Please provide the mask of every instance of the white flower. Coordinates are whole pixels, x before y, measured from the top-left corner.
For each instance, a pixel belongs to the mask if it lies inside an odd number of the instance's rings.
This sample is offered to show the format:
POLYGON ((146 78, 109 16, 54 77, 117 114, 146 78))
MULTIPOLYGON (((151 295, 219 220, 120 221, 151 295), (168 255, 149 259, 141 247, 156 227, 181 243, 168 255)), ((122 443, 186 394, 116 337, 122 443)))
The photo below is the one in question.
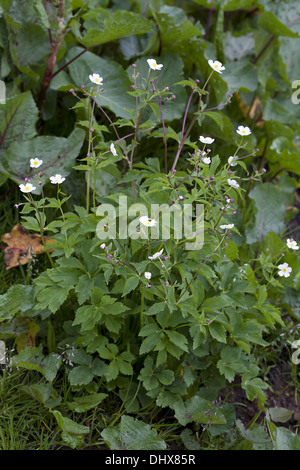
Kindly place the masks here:
POLYGON ((144 275, 147 280, 150 280, 152 276, 153 275, 149 272, 145 272, 144 275))
POLYGON ((294 250, 298 250, 299 248, 299 246, 298 246, 296 241, 292 239, 287 239, 287 244, 288 248, 290 248, 294 250))
POLYGON ((208 137, 206 137, 200 136, 199 139, 202 143, 207 144, 211 144, 213 143, 215 139, 208 137))
POLYGON ((51 183, 54 184, 60 184, 64 181, 66 181, 64 180, 66 179, 59 174, 54 175, 56 176, 51 176, 50 179, 51 183))
POLYGON ((24 185, 25 184, 20 184, 19 186, 20 190, 24 193, 28 193, 33 191, 37 188, 35 187, 30 183, 28 182, 24 185))
POLYGON ((100 246, 101 249, 105 249, 106 246, 105 243, 102 243, 100 246))
POLYGON ((239 185, 236 181, 237 180, 231 179, 227 179, 228 184, 232 187, 236 189, 240 186, 239 185))
POLYGON ((289 277, 292 270, 292 268, 286 263, 282 263, 284 264, 278 265, 279 270, 278 275, 282 277, 283 276, 287 278, 288 277, 289 277))
POLYGON ((236 166, 237 164, 235 160, 235 157, 231 156, 228 158, 228 163, 232 166, 236 166))
POLYGON ((153 260, 159 257, 160 257, 163 252, 163 248, 162 250, 156 253, 152 256, 147 257, 151 260, 153 260))
POLYGON ((33 159, 30 159, 30 167, 33 168, 37 168, 42 165, 43 161, 44 160, 40 160, 37 158, 33 159))
POLYGON ((226 225, 220 225, 220 228, 225 229, 230 229, 234 227, 234 224, 226 224, 228 225, 224 224, 226 225))
POLYGON ((247 127, 242 126, 238 126, 238 129, 236 131, 239 135, 244 136, 250 135, 251 133, 250 128, 246 126, 247 127))
POLYGON ((163 64, 157 64, 156 60, 154 59, 147 59, 148 64, 151 69, 154 70, 161 70, 161 69, 163 66, 163 64))
POLYGON ((213 70, 221 74, 223 69, 224 71, 225 69, 225 68, 222 64, 222 63, 218 61, 213 61, 211 58, 208 62, 208 63, 213 70))
POLYGON ((141 216, 139 219, 140 223, 145 226, 150 227, 154 226, 156 225, 156 221, 154 219, 150 219, 146 216, 141 216))
POLYGON ((103 79, 99 74, 95 73, 91 74, 93 75, 89 75, 89 80, 98 85, 102 85, 103 83, 103 79))
POLYGON ((110 146, 110 151, 114 154, 112 155, 117 156, 117 152, 115 148, 113 142, 110 146))
POLYGON ((211 161, 210 157, 205 157, 201 159, 204 164, 210 164, 211 162, 211 161))

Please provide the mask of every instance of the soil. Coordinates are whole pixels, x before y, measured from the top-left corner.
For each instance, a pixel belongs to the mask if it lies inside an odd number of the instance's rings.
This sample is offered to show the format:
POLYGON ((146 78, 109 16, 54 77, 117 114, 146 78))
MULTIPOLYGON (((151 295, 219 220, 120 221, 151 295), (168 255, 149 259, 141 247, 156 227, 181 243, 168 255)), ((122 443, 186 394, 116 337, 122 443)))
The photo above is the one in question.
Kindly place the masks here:
MULTIPOLYGON (((269 384, 269 389, 265 390, 266 400, 265 406, 267 409, 272 408, 284 408, 293 412, 290 419, 285 422, 275 423, 276 425, 289 428, 295 432, 295 425, 300 424, 300 393, 300 389, 296 389, 294 384, 291 379, 291 367, 289 363, 283 361, 271 368, 265 381, 269 384)), ((241 420, 246 427, 254 417, 260 413, 256 423, 259 424, 264 420, 265 414, 258 406, 257 398, 250 402, 247 398, 245 391, 239 386, 231 388, 232 392, 227 400, 228 403, 234 403, 236 411, 236 418, 241 420)), ((224 398, 229 391, 229 389, 222 391, 220 398, 224 398)))

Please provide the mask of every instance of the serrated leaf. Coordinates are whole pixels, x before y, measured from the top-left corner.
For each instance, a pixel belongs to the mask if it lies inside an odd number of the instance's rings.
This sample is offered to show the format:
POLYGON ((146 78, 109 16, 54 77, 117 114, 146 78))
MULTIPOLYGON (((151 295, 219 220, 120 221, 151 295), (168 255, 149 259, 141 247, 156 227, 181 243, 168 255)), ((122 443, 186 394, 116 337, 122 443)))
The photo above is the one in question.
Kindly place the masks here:
POLYGON ((146 311, 145 312, 146 315, 155 315, 158 313, 163 311, 167 306, 166 302, 159 302, 150 306, 148 310, 146 311))
POLYGON ((155 375, 158 379, 163 385, 169 385, 173 382, 174 378, 174 372, 170 370, 166 369, 163 369, 165 370, 155 372, 155 375))
POLYGON ((26 285, 17 284, 10 287, 6 293, 0 296, 0 319, 1 321, 13 318, 14 315, 18 312, 25 312, 33 307, 34 303, 34 291, 32 286, 26 285))
POLYGON ((122 297, 126 296, 129 293, 135 289, 138 285, 140 281, 139 277, 137 276, 131 276, 126 280, 125 285, 123 291, 122 297))
POLYGON ((140 354, 144 354, 149 352, 154 349, 161 337, 161 333, 159 332, 158 332, 147 336, 147 337, 142 343, 140 347, 140 354))
POLYGON ((90 291, 93 289, 95 282, 96 281, 87 274, 82 274, 79 278, 75 288, 75 292, 77 293, 78 297, 78 301, 79 305, 82 305, 85 301, 89 299, 90 295, 90 291))
POLYGON ((214 338, 218 341, 222 343, 226 343, 227 342, 226 329, 222 324, 215 321, 211 322, 208 327, 211 335, 214 338))
POLYGON ((61 289, 56 286, 51 286, 46 288, 38 293, 37 298, 38 303, 36 304, 35 309, 49 309, 53 314, 60 308, 67 298, 69 293, 70 288, 61 289))
POLYGON ((188 352, 187 342, 188 342, 186 337, 176 331, 172 331, 166 330, 165 332, 166 334, 172 342, 176 346, 184 351, 188 352))
POLYGON ((68 375, 68 379, 69 379, 71 385, 86 385, 90 383, 93 379, 94 375, 90 367, 83 365, 85 366, 76 366, 71 369, 68 375))

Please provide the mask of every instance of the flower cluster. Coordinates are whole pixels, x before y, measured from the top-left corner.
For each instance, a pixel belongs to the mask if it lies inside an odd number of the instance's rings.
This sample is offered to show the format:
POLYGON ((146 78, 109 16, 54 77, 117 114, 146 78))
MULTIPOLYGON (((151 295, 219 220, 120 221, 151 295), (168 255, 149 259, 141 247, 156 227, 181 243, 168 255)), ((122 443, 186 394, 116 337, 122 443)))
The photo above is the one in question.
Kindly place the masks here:
MULTIPOLYGON (((289 277, 292 271, 292 269, 285 261, 285 263, 278 265, 278 270, 279 268, 278 275, 281 277, 285 277, 285 278, 289 277)), ((294 239, 290 238, 289 237, 286 241, 286 243, 287 247, 293 250, 299 250, 299 247, 297 243, 294 239)))
MULTIPOLYGON (((33 184, 29 182, 28 178, 25 178, 25 184, 23 184, 23 183, 19 185, 19 189, 24 193, 29 193, 33 192, 36 188, 33 184)), ((57 174, 53 176, 50 176, 50 182, 53 184, 60 184, 64 182, 66 178, 59 174, 57 174)), ((43 163, 43 160, 41 160, 37 158, 31 159, 30 160, 30 167, 32 168, 36 168, 40 167, 43 163)))

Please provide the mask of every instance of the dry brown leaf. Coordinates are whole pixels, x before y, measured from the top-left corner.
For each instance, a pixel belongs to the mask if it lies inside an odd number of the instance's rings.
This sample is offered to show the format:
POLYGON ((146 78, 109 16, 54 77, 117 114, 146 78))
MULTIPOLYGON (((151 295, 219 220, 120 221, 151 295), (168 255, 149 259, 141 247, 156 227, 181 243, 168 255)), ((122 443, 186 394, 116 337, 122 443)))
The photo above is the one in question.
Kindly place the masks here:
POLYGON ((18 354, 24 349, 27 347, 35 347, 36 345, 35 338, 40 329, 40 326, 36 323, 35 322, 25 318, 23 320, 23 328, 26 324, 26 331, 24 331, 16 337, 16 345, 18 354))
POLYGON ((264 120, 262 119, 261 104, 261 103, 258 97, 255 97, 251 106, 247 106, 241 99, 238 93, 234 93, 238 101, 239 107, 244 117, 245 118, 249 117, 253 120, 255 121, 255 126, 259 127, 263 127, 264 125, 264 120))
MULTIPOLYGON (((18 224, 14 226, 11 232, 4 234, 0 239, 9 246, 4 249, 4 257, 6 265, 7 270, 17 266, 26 264, 33 259, 33 256, 41 253, 45 252, 45 248, 41 242, 41 236, 38 234, 28 234, 25 228, 18 223, 18 224)), ((46 244, 48 243, 52 243, 48 236, 45 236, 44 239, 46 244)))

